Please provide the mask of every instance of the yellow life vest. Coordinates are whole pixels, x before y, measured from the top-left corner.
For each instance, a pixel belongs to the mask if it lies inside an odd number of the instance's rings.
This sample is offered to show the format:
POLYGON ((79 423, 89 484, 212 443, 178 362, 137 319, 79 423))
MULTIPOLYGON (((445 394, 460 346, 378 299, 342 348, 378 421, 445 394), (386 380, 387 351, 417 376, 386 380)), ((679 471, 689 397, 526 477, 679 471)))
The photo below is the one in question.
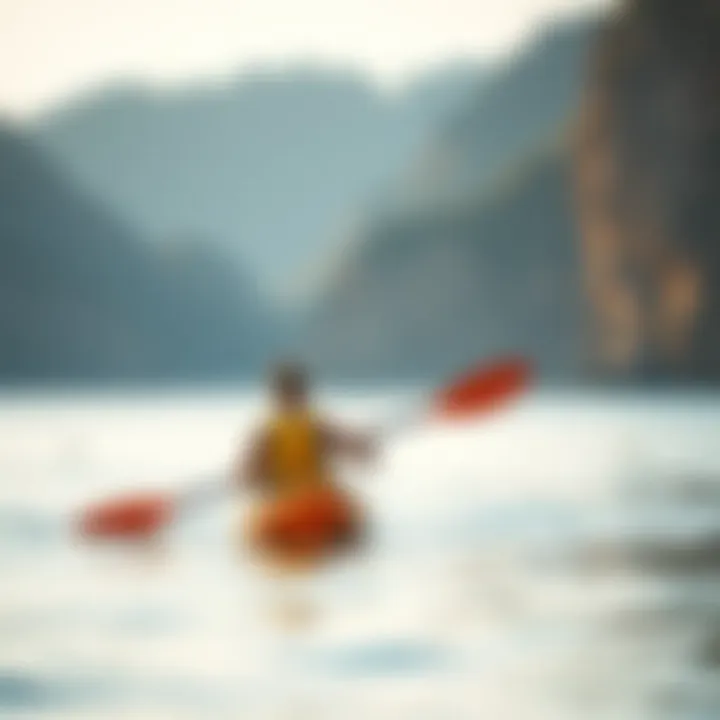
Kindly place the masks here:
POLYGON ((311 413, 305 411, 279 414, 269 422, 267 436, 267 453, 268 475, 277 494, 286 495, 313 489, 326 485, 329 478, 319 425, 311 413))

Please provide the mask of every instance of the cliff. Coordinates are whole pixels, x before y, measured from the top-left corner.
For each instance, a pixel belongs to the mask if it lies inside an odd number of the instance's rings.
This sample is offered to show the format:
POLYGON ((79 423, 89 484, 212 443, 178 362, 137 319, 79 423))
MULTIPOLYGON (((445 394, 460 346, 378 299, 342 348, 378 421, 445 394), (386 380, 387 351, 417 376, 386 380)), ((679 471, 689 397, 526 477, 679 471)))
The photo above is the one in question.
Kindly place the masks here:
POLYGON ((591 351, 595 372, 601 377, 631 381, 717 381, 720 377, 720 111, 720 7, 710 0, 632 0, 610 21, 596 48, 577 132, 576 153, 577 195, 583 233, 583 253, 587 289, 592 302, 591 351))

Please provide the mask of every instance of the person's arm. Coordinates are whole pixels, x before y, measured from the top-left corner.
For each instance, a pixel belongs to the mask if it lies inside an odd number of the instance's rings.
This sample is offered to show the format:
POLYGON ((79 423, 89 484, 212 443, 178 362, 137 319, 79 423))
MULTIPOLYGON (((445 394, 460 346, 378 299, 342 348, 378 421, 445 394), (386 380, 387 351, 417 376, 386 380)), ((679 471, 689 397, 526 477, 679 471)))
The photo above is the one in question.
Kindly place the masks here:
POLYGON ((249 489, 253 490, 262 489, 267 479, 267 439, 265 431, 257 431, 252 437, 248 446, 240 453, 236 463, 235 478, 237 486, 243 490, 249 489))
POLYGON ((333 424, 325 423, 322 429, 326 447, 334 454, 360 461, 368 461, 374 458, 376 454, 376 439, 369 434, 345 429, 333 424))

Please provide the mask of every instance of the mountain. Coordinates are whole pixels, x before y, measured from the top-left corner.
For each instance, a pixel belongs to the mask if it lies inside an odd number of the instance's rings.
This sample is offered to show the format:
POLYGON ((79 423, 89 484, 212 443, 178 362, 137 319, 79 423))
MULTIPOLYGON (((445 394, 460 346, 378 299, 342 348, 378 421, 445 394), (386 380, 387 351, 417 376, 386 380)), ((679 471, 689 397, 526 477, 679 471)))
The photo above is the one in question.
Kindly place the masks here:
POLYGON ((551 28, 488 79, 464 111, 446 125, 442 133, 382 203, 379 210, 349 238, 344 253, 313 300, 303 351, 327 372, 350 377, 420 377, 447 371, 483 355, 522 351, 536 360, 544 376, 568 380, 582 372, 584 294, 581 282, 578 229, 575 225, 567 131, 581 95, 585 62, 598 23, 594 19, 551 28))
POLYGON ((190 242, 170 248, 151 248, 108 212, 77 189, 17 130, 0 126, 0 346, 0 378, 1 382, 238 376, 256 365, 269 340, 264 313, 251 287, 227 259, 190 242))
POLYGON ((457 368, 479 356, 521 352, 533 357, 546 377, 567 379, 578 375, 582 359, 582 292, 579 283, 576 231, 572 218, 568 153, 553 144, 492 192, 470 204, 381 224, 333 277, 308 325, 303 352, 314 365, 330 375, 352 378, 425 378, 457 368))
POLYGON ((489 188, 514 165, 521 164, 549 137, 555 136, 571 123, 585 78, 587 66, 586 59, 599 24, 595 17, 551 25, 541 30, 532 40, 486 74, 485 81, 457 113, 444 124, 390 196, 390 207, 412 212, 415 207, 444 206, 462 199, 467 201, 489 188))
POLYGON ((579 124, 576 158, 578 195, 581 212, 588 286, 592 303, 591 355, 595 372, 603 378, 634 382, 678 380, 712 382, 720 380, 720 109, 720 17, 716 1, 692 0, 680 3, 663 0, 632 0, 612 19, 597 45, 579 124))
POLYGON ((295 273, 321 255, 362 200, 388 183, 426 139, 431 130, 457 109, 479 81, 480 70, 471 64, 453 64, 430 73, 398 93, 384 92, 358 73, 302 67, 286 70, 258 69, 227 84, 200 85, 175 91, 159 91, 144 87, 117 87, 79 98, 39 119, 32 130, 35 139, 78 185, 148 237, 163 240, 191 232, 212 238, 258 273, 259 282, 281 292, 295 273))

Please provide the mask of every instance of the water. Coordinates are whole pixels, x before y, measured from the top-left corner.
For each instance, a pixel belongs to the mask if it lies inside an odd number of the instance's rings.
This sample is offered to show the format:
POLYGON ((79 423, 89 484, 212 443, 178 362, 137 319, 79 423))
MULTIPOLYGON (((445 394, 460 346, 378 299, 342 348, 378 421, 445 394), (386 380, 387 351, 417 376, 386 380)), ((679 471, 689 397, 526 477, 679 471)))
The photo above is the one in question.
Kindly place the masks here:
MULTIPOLYGON (((19 395, 4 397, 0 418, 0 718, 138 718, 282 718, 545 719, 709 720, 720 715, 720 455, 720 399, 696 396, 610 397, 538 395, 496 418, 457 428, 428 427, 399 438, 369 470, 348 472, 348 480, 372 509, 373 542, 367 554, 298 588, 320 611, 306 629, 282 630, 268 611, 279 591, 244 554, 236 538, 242 502, 225 500, 187 517, 151 547, 86 547, 72 533, 74 511, 90 500, 133 486, 179 486, 227 467, 261 408, 251 392, 164 394, 19 395)), ((325 403, 334 416, 365 427, 381 421, 403 398, 389 394, 365 397, 331 392, 325 403)))

